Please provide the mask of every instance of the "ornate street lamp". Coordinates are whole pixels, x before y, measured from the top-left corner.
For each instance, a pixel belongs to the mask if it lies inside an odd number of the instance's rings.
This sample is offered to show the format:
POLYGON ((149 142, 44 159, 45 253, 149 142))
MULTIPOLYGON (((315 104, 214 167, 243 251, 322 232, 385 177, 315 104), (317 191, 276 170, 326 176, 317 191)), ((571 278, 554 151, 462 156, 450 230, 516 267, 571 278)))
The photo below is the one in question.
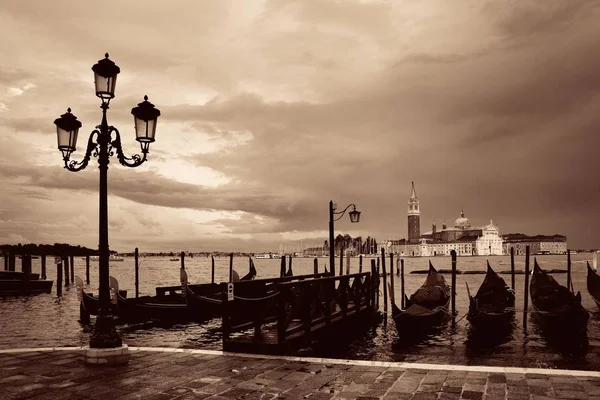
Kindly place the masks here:
POLYGON ((360 219, 360 211, 356 211, 356 206, 353 204, 348 205, 343 211, 338 212, 334 211, 337 209, 337 205, 330 201, 329 206, 329 249, 330 265, 331 273, 335 276, 335 266, 334 233, 334 222, 340 220, 348 209, 349 207, 353 207, 353 210, 349 212, 349 215, 351 223, 358 223, 360 219), (339 217, 335 218, 334 215, 339 215, 339 217))
POLYGON ((119 131, 115 127, 108 125, 106 115, 110 101, 115 95, 116 78, 121 69, 108 58, 108 54, 91 68, 94 72, 96 96, 102 100, 102 122, 90 133, 85 154, 81 161, 70 160, 70 156, 76 149, 78 132, 82 125, 72 113, 70 108, 59 118, 54 121, 57 128, 58 149, 62 152, 65 169, 74 172, 80 171, 86 168, 92 156, 98 158, 100 174, 99 191, 99 292, 100 308, 95 327, 90 339, 90 348, 113 348, 122 346, 122 340, 115 328, 113 318, 110 312, 109 266, 107 173, 109 162, 109 158, 115 154, 122 165, 128 167, 138 167, 146 161, 150 143, 154 142, 157 120, 161 112, 151 104, 145 95, 144 101, 130 111, 134 116, 136 139, 140 144, 142 155, 136 154, 128 158, 123 153, 119 131))

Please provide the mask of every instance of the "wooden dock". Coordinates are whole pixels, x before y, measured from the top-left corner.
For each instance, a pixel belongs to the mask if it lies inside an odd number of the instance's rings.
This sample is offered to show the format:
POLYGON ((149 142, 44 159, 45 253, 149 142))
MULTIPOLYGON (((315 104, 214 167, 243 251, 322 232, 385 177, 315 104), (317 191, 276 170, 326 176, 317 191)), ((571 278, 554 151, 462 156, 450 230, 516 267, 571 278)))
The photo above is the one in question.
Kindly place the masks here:
MULTIPOLYGON (((362 273, 338 276, 327 276, 319 278, 287 282, 275 282, 270 293, 265 293, 263 298, 246 298, 237 294, 241 282, 236 282, 232 302, 225 289, 224 301, 225 305, 222 316, 223 330, 223 351, 269 354, 283 354, 308 343, 312 340, 330 337, 343 329, 351 329, 370 317, 375 313, 376 296, 378 288, 378 279, 372 280, 372 272, 362 273)), ((244 285, 252 285, 251 281, 244 285)))

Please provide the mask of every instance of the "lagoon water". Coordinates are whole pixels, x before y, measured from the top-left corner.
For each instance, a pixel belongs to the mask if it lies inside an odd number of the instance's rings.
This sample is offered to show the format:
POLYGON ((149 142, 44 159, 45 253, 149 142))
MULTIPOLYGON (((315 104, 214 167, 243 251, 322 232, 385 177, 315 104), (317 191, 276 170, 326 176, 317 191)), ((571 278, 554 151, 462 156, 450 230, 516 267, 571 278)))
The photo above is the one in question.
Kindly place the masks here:
MULTIPOLYGON (((299 350, 298 355, 385 361, 398 361, 436 363, 600 370, 600 313, 586 290, 586 261, 592 261, 592 253, 572 255, 572 275, 574 288, 582 292, 583 306, 591 312, 586 339, 582 341, 556 340, 543 336, 530 318, 525 331, 522 323, 523 315, 517 311, 514 328, 509 335, 488 340, 473 340, 467 318, 460 319, 468 311, 467 283, 472 293, 476 292, 485 275, 476 274, 457 275, 457 293, 456 304, 459 322, 454 327, 450 324, 443 330, 419 343, 404 343, 399 337, 391 317, 384 318, 374 327, 357 339, 340 341, 340 346, 314 346, 299 350)), ((64 346, 78 346, 87 344, 91 327, 79 324, 79 305, 75 285, 63 289, 63 295, 58 299, 55 285, 51 294, 14 298, 0 298, 0 348, 64 346)), ((125 342, 131 346, 177 347, 221 350, 220 318, 209 321, 171 326, 162 326, 152 323, 118 326, 125 342)), ((153 295, 156 286, 179 285, 179 262, 166 258, 142 257, 140 261, 140 295, 153 295)), ((120 288, 128 290, 128 297, 134 297, 134 258, 126 258, 124 262, 111 263, 111 275, 118 279, 120 288)), ((408 296, 423 283, 426 276, 409 272, 427 268, 428 258, 405 258, 405 286, 408 296)), ((190 283, 210 282, 210 257, 185 258, 190 283)), ((280 261, 256 259, 258 278, 278 277, 280 261)), ((485 270, 486 257, 458 257, 458 270, 485 270)), ((538 261, 543 269, 566 269, 566 256, 537 256, 538 261)), ((313 273, 313 258, 293 258, 293 271, 295 275, 313 273)), ((215 281, 224 281, 228 275, 229 258, 215 258, 216 266, 215 281)), ((510 270, 510 256, 490 256, 488 261, 496 271, 510 270)), ((89 291, 98 292, 98 262, 91 262, 89 291)), ((523 289, 524 275, 516 275, 517 310, 523 310, 523 289)), ((248 258, 234 258, 234 267, 241 277, 248 271, 248 258)), ((435 257, 430 260, 439 269, 450 269, 450 257, 435 257)), ((85 260, 75 259, 76 276, 85 277, 85 260)), ((56 279, 56 268, 48 258, 48 279, 56 279)), ((524 270, 524 256, 515 256, 516 270, 524 270)), ((400 294, 400 279, 395 277, 395 293, 399 304, 400 294)), ((351 273, 358 272, 358 257, 351 260, 351 273)), ((560 284, 566 284, 566 274, 554 274, 560 284)), ((33 260, 33 272, 40 272, 40 260, 33 260)), ((319 257, 319 269, 322 270, 328 259, 319 257)), ((510 275, 502 275, 506 282, 510 285, 510 275)), ((379 308, 383 311, 383 298, 381 294, 379 308)), ((364 265, 369 267, 370 261, 366 258, 364 265)), ((444 276, 450 281, 450 274, 444 276)), ((386 263, 389 268, 389 256, 386 263)))

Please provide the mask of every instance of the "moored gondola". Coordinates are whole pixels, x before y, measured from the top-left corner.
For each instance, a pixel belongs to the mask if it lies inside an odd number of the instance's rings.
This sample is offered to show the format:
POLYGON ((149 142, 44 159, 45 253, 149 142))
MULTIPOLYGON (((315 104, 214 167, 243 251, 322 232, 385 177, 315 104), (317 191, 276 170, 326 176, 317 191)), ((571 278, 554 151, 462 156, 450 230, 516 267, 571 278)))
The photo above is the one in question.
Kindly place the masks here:
MULTIPOLYGON (((195 315, 187 306, 185 296, 181 293, 177 293, 169 290, 168 294, 163 294, 155 296, 141 296, 134 298, 125 298, 119 293, 117 296, 117 306, 115 313, 119 319, 130 321, 144 321, 148 320, 171 321, 183 322, 195 319, 195 315)), ((115 278, 110 276, 111 288, 118 291, 118 282, 115 278)))
POLYGON ((578 334, 586 331, 589 314, 587 310, 582 307, 581 300, 581 292, 574 293, 566 287, 561 285, 551 276, 541 269, 536 260, 534 258, 534 270, 531 278, 530 289, 533 310, 532 318, 543 331, 554 334, 560 334, 564 333, 573 334, 578 334))
POLYGON ((515 301, 515 296, 514 292, 497 273, 493 270, 488 261, 486 275, 475 296, 471 296, 467 284, 467 289, 470 302, 467 318, 471 325, 480 329, 495 329, 501 326, 509 326, 514 317, 515 311, 514 307, 515 301))
MULTIPOLYGON (((182 285, 185 286, 186 294, 186 301, 188 306, 196 316, 201 318, 220 315, 222 311, 222 291, 220 285, 215 283, 192 285, 187 285, 187 273, 183 269, 181 272, 182 285)), ((240 279, 240 281, 248 281, 252 280, 256 277, 257 273, 256 269, 251 259, 249 273, 240 279)), ((234 279, 237 274, 238 273, 234 273, 234 279)))
POLYGON ((416 291, 412 294, 410 298, 405 298, 406 305, 404 309, 400 309, 395 303, 394 294, 393 289, 391 292, 392 316, 400 335, 411 335, 425 331, 438 326, 448 319, 450 315, 448 309, 451 297, 450 292, 450 287, 446 282, 443 276, 437 272, 433 265, 429 261, 429 271, 425 283, 416 291))
POLYGON ((600 309, 600 277, 590 266, 588 261, 587 266, 587 289, 592 298, 598 307, 600 309))
MULTIPOLYGON (((75 276, 75 281, 78 292, 80 299, 81 305, 84 309, 89 315, 98 315, 99 309, 99 297, 94 295, 90 293, 85 292, 83 285, 83 280, 79 276, 75 276)), ((120 295, 125 298, 127 297, 127 290, 120 290, 120 295)), ((111 302, 111 309, 114 313, 116 309, 116 304, 111 302)))

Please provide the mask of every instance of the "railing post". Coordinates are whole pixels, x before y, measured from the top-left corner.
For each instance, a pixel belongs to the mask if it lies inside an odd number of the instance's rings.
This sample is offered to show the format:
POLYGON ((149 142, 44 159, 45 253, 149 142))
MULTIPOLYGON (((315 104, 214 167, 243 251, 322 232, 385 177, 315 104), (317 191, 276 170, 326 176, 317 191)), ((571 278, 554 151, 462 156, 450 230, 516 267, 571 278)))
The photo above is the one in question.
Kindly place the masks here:
POLYGON ((230 324, 230 316, 229 314, 230 310, 230 306, 228 300, 227 285, 226 281, 220 284, 221 291, 222 309, 222 324, 223 344, 223 348, 225 351, 225 344, 230 341, 230 333, 231 329, 230 324))

